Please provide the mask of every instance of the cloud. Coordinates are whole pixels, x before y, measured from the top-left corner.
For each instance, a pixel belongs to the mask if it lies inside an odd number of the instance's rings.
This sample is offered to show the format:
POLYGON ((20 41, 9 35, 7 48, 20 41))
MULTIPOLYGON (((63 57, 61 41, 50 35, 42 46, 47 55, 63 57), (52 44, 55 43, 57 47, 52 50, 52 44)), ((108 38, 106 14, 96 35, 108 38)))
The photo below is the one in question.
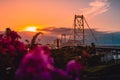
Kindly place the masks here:
POLYGON ((42 31, 49 32, 53 34, 55 33, 56 34, 70 34, 72 30, 71 28, 66 28, 62 27, 60 28, 50 27, 46 27, 48 28, 38 29, 36 30, 38 31, 42 31))
POLYGON ((109 4, 108 0, 96 0, 93 2, 89 3, 89 7, 85 8, 84 8, 80 10, 81 12, 82 13, 87 16, 88 15, 96 16, 97 15, 104 13, 108 11, 110 7, 110 2, 109 4))

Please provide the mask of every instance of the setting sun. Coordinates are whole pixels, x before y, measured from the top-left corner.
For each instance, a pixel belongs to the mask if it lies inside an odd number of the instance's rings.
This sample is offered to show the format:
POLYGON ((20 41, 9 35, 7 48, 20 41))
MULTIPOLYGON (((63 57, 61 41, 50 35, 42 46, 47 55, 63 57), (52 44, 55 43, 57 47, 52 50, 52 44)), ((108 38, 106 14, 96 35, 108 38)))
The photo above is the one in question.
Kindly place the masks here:
POLYGON ((24 30, 27 31, 36 32, 37 28, 37 27, 32 26, 34 27, 30 26, 32 27, 28 27, 24 30))

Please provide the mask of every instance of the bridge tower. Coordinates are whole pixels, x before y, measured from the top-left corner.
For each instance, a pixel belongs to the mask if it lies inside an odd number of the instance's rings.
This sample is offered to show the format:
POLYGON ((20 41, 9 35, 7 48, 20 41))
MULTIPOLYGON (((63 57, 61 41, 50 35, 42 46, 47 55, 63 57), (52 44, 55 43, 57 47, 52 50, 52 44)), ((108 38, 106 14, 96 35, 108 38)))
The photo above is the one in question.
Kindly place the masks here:
POLYGON ((80 40, 81 44, 84 45, 85 43, 85 37, 84 24, 84 16, 82 15, 75 15, 74 20, 74 29, 73 33, 74 43, 78 40, 80 40))
POLYGON ((75 15, 74 20, 74 25, 73 36, 74 44, 78 41, 79 41, 81 45, 85 45, 86 44, 85 41, 86 40, 85 35, 85 24, 87 26, 91 33, 91 34, 97 43, 97 40, 92 30, 88 24, 84 16, 85 15, 75 15))
POLYGON ((66 40, 67 35, 65 34, 61 34, 61 43, 66 43, 66 42, 67 38, 66 40))

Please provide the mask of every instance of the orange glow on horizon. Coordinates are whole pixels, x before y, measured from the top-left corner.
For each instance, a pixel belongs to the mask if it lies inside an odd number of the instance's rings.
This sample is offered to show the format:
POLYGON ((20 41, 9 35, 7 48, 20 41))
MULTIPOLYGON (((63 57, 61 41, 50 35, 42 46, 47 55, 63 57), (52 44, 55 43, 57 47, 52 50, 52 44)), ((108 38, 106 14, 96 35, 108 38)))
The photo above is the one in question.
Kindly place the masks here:
POLYGON ((45 31, 43 29, 46 27, 44 25, 38 26, 29 26, 31 25, 23 27, 21 28, 23 29, 18 29, 18 31, 22 31, 35 32, 41 32, 45 33, 45 31))
POLYGON ((25 31, 36 32, 37 32, 37 27, 35 26, 28 26, 30 27, 26 27, 25 30, 25 31))

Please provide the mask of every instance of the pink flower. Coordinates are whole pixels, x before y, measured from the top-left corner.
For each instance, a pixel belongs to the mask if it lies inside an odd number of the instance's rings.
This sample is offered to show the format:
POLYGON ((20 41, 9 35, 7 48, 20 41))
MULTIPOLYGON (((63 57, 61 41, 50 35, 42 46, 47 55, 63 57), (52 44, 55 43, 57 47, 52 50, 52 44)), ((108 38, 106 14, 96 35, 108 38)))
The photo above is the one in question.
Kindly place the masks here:
POLYGON ((7 36, 12 38, 13 40, 21 38, 17 33, 18 32, 12 31, 8 33, 7 36))
POLYGON ((16 50, 14 46, 12 45, 8 45, 7 48, 7 52, 12 54, 11 55, 11 56, 15 56, 15 52, 16 50))

